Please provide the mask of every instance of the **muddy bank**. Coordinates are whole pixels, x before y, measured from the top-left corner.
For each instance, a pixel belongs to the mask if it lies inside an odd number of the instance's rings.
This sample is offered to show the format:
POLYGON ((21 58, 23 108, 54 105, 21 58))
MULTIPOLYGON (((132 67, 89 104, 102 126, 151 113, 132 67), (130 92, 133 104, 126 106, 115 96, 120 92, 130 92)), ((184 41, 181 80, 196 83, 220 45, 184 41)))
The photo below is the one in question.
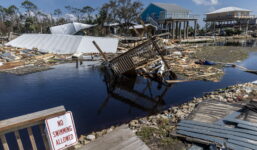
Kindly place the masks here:
POLYGON ((208 46, 204 47, 200 47, 196 49, 195 57, 200 59, 212 61, 217 62, 229 63, 233 63, 246 59, 249 55, 250 52, 257 52, 257 47, 244 47, 226 46, 208 46))

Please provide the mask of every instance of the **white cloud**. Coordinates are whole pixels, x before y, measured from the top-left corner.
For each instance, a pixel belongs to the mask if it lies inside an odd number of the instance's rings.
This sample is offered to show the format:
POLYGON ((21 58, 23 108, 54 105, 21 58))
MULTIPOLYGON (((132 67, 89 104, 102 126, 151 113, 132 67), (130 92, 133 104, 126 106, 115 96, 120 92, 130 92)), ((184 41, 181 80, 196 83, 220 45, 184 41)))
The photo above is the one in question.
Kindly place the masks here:
POLYGON ((198 5, 217 5, 219 2, 219 0, 194 0, 192 1, 198 5))

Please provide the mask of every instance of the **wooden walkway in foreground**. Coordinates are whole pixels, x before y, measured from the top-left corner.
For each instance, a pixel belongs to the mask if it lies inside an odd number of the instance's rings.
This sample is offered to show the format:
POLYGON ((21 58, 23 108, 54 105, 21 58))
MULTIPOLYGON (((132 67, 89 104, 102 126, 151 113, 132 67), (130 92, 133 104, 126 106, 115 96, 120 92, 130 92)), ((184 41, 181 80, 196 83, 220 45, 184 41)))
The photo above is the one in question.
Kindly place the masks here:
POLYGON ((150 150, 146 144, 133 133, 131 129, 129 129, 127 125, 124 125, 117 128, 113 131, 105 135, 86 145, 80 149, 78 150, 150 150))

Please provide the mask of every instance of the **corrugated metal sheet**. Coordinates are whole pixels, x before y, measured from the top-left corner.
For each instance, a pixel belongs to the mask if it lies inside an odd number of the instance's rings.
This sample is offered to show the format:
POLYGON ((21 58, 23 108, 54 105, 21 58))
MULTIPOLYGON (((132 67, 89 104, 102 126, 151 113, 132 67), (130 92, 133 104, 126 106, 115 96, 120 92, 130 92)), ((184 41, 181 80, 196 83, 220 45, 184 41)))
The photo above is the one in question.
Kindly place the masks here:
POLYGON ((81 23, 73 22, 74 23, 70 23, 56 26, 51 27, 50 30, 52 34, 68 34, 72 35, 84 29, 90 28, 96 25, 85 24, 81 23))
POLYGON ((224 7, 226 8, 222 8, 214 11, 206 14, 206 15, 211 14, 215 14, 227 12, 242 11, 247 12, 251 12, 251 10, 241 8, 235 7, 224 7))
POLYGON ((23 34, 17 38, 5 44, 5 45, 10 46, 30 49, 37 48, 39 51, 44 52, 58 54, 64 54, 85 53, 98 53, 98 51, 93 44, 92 41, 96 41, 96 42, 103 51, 107 53, 114 53, 117 51, 118 43, 118 39, 114 38, 93 37, 89 36, 78 36, 72 35, 50 34, 23 34))

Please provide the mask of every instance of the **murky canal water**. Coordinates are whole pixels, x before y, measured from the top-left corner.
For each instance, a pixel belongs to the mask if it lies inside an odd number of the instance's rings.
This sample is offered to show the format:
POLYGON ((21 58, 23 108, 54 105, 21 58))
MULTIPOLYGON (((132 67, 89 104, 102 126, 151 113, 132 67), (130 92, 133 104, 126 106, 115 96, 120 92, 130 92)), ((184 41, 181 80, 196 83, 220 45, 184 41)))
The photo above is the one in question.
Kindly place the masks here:
MULTIPOLYGON (((72 111, 73 113, 78 134, 84 134, 95 130, 99 130, 117 124, 142 116, 153 113, 171 106, 181 104, 195 97, 199 97, 208 92, 231 85, 257 80, 257 76, 254 74, 246 73, 233 68, 225 68, 225 75, 221 82, 215 83, 211 82, 199 81, 188 82, 176 84, 170 87, 160 86, 156 82, 144 79, 139 77, 135 80, 129 80, 119 84, 111 93, 107 92, 107 88, 104 79, 103 75, 98 69, 90 67, 85 64, 76 69, 74 64, 57 65, 53 70, 31 74, 23 76, 18 76, 7 74, 0 74, 0 120, 25 114, 62 105, 68 110, 72 111)), ((244 60, 239 64, 250 69, 257 70, 257 53, 251 53, 248 59, 244 60)))

